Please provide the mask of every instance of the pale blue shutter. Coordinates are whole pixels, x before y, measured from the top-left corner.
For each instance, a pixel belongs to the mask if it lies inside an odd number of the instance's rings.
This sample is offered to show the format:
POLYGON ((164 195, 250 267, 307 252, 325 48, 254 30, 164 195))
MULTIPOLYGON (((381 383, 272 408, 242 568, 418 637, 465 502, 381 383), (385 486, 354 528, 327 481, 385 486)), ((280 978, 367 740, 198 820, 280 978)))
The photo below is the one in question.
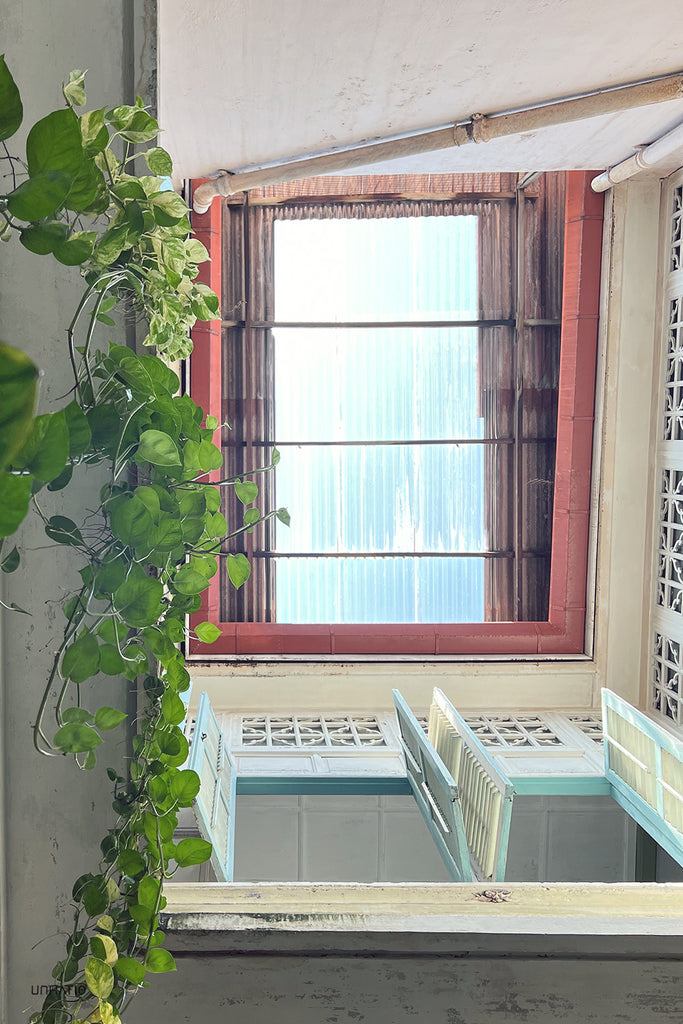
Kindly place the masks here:
POLYGON ((613 797, 635 821, 657 841, 679 864, 683 865, 683 744, 665 729, 610 690, 603 689, 602 693, 605 775, 612 789, 613 797))
POLYGON ((449 873, 454 881, 471 881, 472 876, 460 803, 456 783, 425 735, 423 730, 398 690, 393 690, 393 696, 407 768, 408 779, 416 801, 449 873))
POLYGON ((471 864, 475 875, 479 880, 504 881, 514 793, 510 779, 494 762, 487 750, 441 690, 435 688, 430 712, 428 738, 441 759, 456 781, 471 864))
POLYGON ((189 707, 193 685, 193 684, 191 679, 188 689, 184 692, 179 694, 185 708, 185 716, 179 726, 189 743, 191 740, 191 720, 189 716, 189 707))
POLYGON ((200 776, 200 789, 194 803, 194 807, 200 832, 213 846, 211 863, 219 881, 232 881, 234 868, 234 820, 236 796, 236 774, 234 765, 218 722, 211 707, 207 692, 202 692, 200 699, 193 734, 188 767, 200 776))

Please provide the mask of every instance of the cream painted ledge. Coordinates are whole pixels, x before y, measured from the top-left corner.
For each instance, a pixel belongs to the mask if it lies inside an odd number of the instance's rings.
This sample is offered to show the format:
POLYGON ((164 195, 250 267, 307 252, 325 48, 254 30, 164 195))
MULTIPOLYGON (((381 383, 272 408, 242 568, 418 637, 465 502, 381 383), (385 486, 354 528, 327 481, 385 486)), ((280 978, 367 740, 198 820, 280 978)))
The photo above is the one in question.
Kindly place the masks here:
POLYGON ((476 883, 438 884, 261 883, 249 886, 244 884, 170 883, 164 888, 168 903, 162 917, 162 927, 171 933, 264 932, 393 933, 467 933, 544 934, 683 935, 683 884, 653 884, 645 883, 611 884, 511 883, 491 885, 476 883), (477 898, 484 891, 505 893, 503 902, 490 902, 477 898))
POLYGON ((192 708, 196 708, 200 693, 205 689, 214 709, 236 712, 256 712, 339 711, 342 707, 358 711, 393 708, 391 689, 398 686, 410 706, 420 709, 430 706, 433 686, 439 686, 460 710, 589 709, 595 693, 598 707, 600 687, 603 683, 592 661, 570 662, 430 663, 325 664, 277 663, 237 664, 212 666, 187 664, 193 679, 192 708))

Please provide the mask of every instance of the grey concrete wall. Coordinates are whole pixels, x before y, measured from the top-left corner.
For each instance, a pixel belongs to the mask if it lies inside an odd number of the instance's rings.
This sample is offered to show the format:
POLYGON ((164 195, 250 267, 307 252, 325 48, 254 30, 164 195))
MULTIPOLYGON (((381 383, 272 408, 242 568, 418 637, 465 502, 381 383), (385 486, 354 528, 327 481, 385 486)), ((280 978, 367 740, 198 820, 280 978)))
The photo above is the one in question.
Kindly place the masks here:
MULTIPOLYGON (((92 773, 80 772, 71 759, 42 757, 33 749, 31 731, 63 619, 58 602, 70 593, 80 565, 70 552, 49 547, 41 526, 27 525, 20 536, 27 555, 20 571, 3 581, 4 597, 31 611, 31 616, 4 614, 2 641, 2 765, 5 859, 4 870, 6 917, 2 954, 6 977, 1 978, 1 1021, 21 1022, 27 1007, 37 1008, 43 999, 31 993, 51 981, 50 972, 64 946, 57 932, 70 924, 70 886, 81 872, 97 869, 99 841, 112 823, 106 765, 121 763, 126 751, 125 729, 116 730, 92 773)), ((0 0, 1 48, 20 88, 25 108, 25 127, 63 104, 61 81, 72 68, 86 68, 89 106, 112 105, 134 98, 140 75, 141 50, 152 54, 154 19, 151 4, 102 0, 26 0, 21 4, 0 0)), ((0 339, 25 349, 43 370, 39 411, 52 411, 71 386, 65 331, 82 290, 78 270, 62 267, 50 258, 31 255, 17 242, 0 247, 0 339)), ((62 493, 40 496, 49 515, 63 510, 79 519, 98 491, 97 474, 79 472, 67 498, 62 493)), ((126 697, 123 682, 102 676, 91 699, 84 692, 84 705, 115 704, 126 697)), ((10 152, 23 156, 25 129, 8 143, 10 152)), ((111 331, 112 340, 123 341, 123 334, 111 331)), ((147 89, 151 82, 147 74, 141 84, 147 89)))
POLYGON ((203 1024, 209 1020, 247 1024, 426 1024, 618 1024, 679 1024, 683 1016, 683 966, 680 961, 680 938, 651 941, 641 937, 624 940, 609 935, 560 938, 556 936, 408 935, 337 936, 309 934, 307 943, 282 934, 261 937, 261 951, 238 935, 227 949, 201 954, 201 936, 179 943, 184 947, 176 951, 179 973, 156 979, 157 1007, 142 996, 126 1013, 126 1024, 203 1024))
MULTIPOLYGON (((448 875, 412 796, 241 796, 237 797, 235 823, 235 881, 345 881, 369 882, 448 881, 448 875)), ((632 881, 635 876, 635 825, 614 800, 604 796, 578 797, 518 796, 513 809, 506 877, 507 881, 594 882, 632 881)))

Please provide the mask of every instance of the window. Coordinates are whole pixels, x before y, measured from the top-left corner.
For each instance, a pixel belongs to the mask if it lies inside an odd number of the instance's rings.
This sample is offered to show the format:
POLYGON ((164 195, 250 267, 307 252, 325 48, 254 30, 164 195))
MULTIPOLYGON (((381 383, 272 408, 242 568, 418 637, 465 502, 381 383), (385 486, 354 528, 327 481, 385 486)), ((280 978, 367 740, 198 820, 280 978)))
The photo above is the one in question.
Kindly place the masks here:
MULTIPOLYGON (((223 267, 223 322, 197 329, 191 370, 193 397, 232 425, 224 436, 228 474, 266 463, 274 440, 283 455, 276 482, 278 505, 287 486, 287 462, 295 485, 306 490, 304 524, 311 508, 320 508, 346 547, 335 551, 335 539, 300 530, 288 542, 270 526, 246 537, 254 582, 235 597, 227 586, 214 585, 202 612, 221 624, 225 637, 211 648, 195 646, 192 654, 343 656, 370 654, 548 653, 582 651, 601 219, 599 199, 587 193, 587 175, 568 174, 565 266, 571 273, 560 311, 561 288, 551 251, 561 245, 565 203, 559 204, 559 231, 548 216, 540 228, 533 197, 517 203, 516 176, 488 176, 489 192, 470 175, 466 193, 415 198, 370 196, 292 201, 266 195, 213 210, 197 221, 211 222, 198 235, 215 255, 211 270, 214 288, 221 269, 215 256, 221 218, 227 239, 223 267), (441 290, 432 268, 428 289, 411 298, 401 280, 407 261, 392 259, 390 278, 398 283, 400 317, 368 264, 345 289, 310 288, 316 261, 299 258, 298 267, 288 249, 298 232, 311 250, 316 232, 333 230, 337 248, 376 230, 379 218, 391 223, 390 249, 422 258, 448 234, 451 241, 441 265, 454 250, 464 273, 445 272, 441 290), (350 404, 353 365, 366 376, 384 364, 384 380, 413 364, 418 353, 425 383, 420 397, 419 375, 411 377, 418 399, 436 391, 441 412, 454 405, 453 366, 459 359, 466 386, 455 416, 391 415, 390 403, 373 400, 373 417, 358 415, 370 403, 350 404), (318 393, 316 435, 305 412, 317 402, 285 402, 289 386, 278 392, 279 367, 313 363, 316 353, 342 346, 354 356, 326 378, 308 378, 308 387, 318 393), (368 479, 392 481, 393 494, 379 518, 358 529, 358 510, 344 523, 324 502, 353 504, 359 489, 346 483, 350 463, 365 464, 368 479), (347 588, 349 575, 365 582, 360 591, 374 596, 368 605, 322 600, 347 588), (278 264, 303 277, 306 287, 278 289, 278 264), (290 582, 298 562, 315 612, 290 582), (408 521, 401 516, 411 496, 426 518, 408 521), (517 288, 517 259, 538 269, 517 288), (397 595, 394 605, 377 611, 377 593, 397 595), (311 482, 326 476, 345 484, 323 490, 311 482), (343 309, 326 304, 331 291, 347 300, 343 309), (325 409, 333 405, 347 411, 325 422, 325 409), (432 365, 422 359, 429 348, 442 350, 432 365), (397 242, 400 232, 411 235, 410 250, 397 242), (456 594, 467 565, 465 596, 456 594), (412 599, 431 591, 438 599, 412 599), (453 502, 449 489, 466 497, 453 502), (469 246, 473 259, 459 259, 469 246), (555 466, 555 425, 559 460, 555 466)), ((262 507, 273 505, 272 480, 266 476, 262 507)), ((406 396, 406 377, 393 393, 406 396)), ((384 179, 363 179, 376 190, 384 179)))
MULTIPOLYGON (((473 713, 462 715, 438 688, 433 691, 426 729, 397 689, 393 691, 396 719, 384 712, 320 716, 317 712, 254 716, 212 711, 206 692, 201 695, 191 745, 190 765, 203 777, 196 808, 199 828, 215 845, 213 865, 221 879, 232 880, 235 834, 245 825, 253 834, 243 846, 252 855, 242 869, 251 878, 253 856, 265 862, 258 850, 270 828, 268 847, 277 850, 276 878, 300 878, 304 859, 317 880, 373 880, 378 861, 393 853, 390 827, 377 848, 379 804, 361 806, 364 797, 412 795, 453 880, 505 880, 511 821, 517 820, 517 862, 511 878, 534 870, 536 834, 542 848, 548 840, 539 837, 549 821, 532 823, 529 813, 546 815, 547 804, 518 804, 517 797, 610 796, 680 863, 683 857, 682 767, 683 744, 611 691, 603 690, 605 756, 571 714, 559 712, 493 716, 473 713), (326 831, 334 825, 341 833, 331 846, 348 839, 347 828, 358 841, 368 825, 374 836, 360 874, 325 874, 326 864, 311 865, 310 833, 318 832, 330 852, 326 831), (347 814, 335 822, 332 804, 336 796, 348 796, 347 814), (287 805, 269 798, 261 808, 252 798, 238 808, 237 797, 288 797, 287 805), (317 824, 301 822, 301 812, 316 807, 317 824), (280 874, 282 847, 288 849, 289 873, 280 874), (290 797, 311 796, 307 807, 290 797), (312 769, 306 762, 321 761, 312 769)), ((622 817, 620 832, 609 845, 617 854, 614 869, 628 877, 634 869, 630 855, 622 860, 625 821, 622 817)), ((569 877, 589 879, 592 875, 578 873, 577 843, 564 841, 570 858, 563 866, 569 877)), ((593 804, 591 811, 597 818, 616 809, 593 804)), ((335 872, 347 858, 337 850, 335 872)), ((601 853, 598 878, 606 867, 601 853)), ((584 817, 583 828, 592 831, 584 817)))

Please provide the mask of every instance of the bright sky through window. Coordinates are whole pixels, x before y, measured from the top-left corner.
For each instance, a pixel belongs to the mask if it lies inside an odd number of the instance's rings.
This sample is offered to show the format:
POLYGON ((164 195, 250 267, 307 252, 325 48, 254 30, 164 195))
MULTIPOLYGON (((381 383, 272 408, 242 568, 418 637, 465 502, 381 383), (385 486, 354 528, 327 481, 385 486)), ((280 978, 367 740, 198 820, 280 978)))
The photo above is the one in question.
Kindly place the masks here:
MULTIPOLYGON (((273 329, 275 372, 275 437, 283 452, 276 478, 277 505, 287 505, 293 518, 290 530, 278 524, 275 551, 292 557, 276 557, 276 608, 279 622, 472 622, 484 620, 484 558, 438 557, 439 552, 479 552, 487 549, 484 515, 484 446, 438 442, 483 437, 483 419, 479 416, 478 333, 476 327, 428 326, 278 327, 273 329)), ((478 317, 476 216, 329 220, 279 220, 274 223, 275 321, 300 324, 467 320, 478 317)))

